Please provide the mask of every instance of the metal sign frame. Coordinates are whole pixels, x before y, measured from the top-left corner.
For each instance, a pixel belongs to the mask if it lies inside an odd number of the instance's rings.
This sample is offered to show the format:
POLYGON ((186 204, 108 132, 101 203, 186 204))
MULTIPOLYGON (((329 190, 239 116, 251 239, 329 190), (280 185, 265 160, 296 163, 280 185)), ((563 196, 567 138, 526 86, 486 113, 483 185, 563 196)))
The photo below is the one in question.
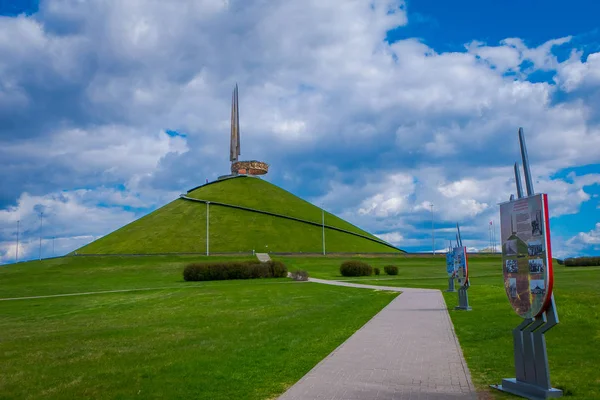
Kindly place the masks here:
POLYGON ((453 257, 455 261, 455 276, 457 277, 459 285, 458 294, 459 305, 455 307, 455 310, 462 310, 469 311, 473 309, 469 305, 467 289, 470 287, 470 283, 468 271, 468 262, 467 249, 463 245, 459 226, 457 222, 457 246, 453 250, 453 257), (456 268, 456 261, 458 260, 464 264, 464 278, 458 275, 460 268, 456 268))
POLYGON ((455 283, 456 271, 454 265, 454 251, 452 246, 452 242, 450 240, 450 244, 446 256, 446 271, 448 274, 448 288, 445 292, 456 292, 455 287, 455 283), (452 272, 449 272, 451 268, 452 272))
MULTIPOLYGON (((527 318, 513 330, 515 369, 516 378, 502 379, 502 384, 490 386, 499 390, 530 399, 540 399, 557 398, 563 395, 562 390, 551 387, 545 333, 560 322, 559 321, 553 294, 552 293, 545 310, 533 318, 527 318)), ((527 196, 533 196, 534 193, 523 129, 519 127, 518 134, 526 186, 527 196)), ((519 199, 524 197, 518 163, 514 163, 514 167, 517 195, 519 199)), ((548 257, 551 263, 551 252, 549 240, 549 230, 546 231, 548 257)), ((545 210, 547 228, 549 223, 546 206, 545 210)), ((511 202, 515 196, 511 195, 511 202)))

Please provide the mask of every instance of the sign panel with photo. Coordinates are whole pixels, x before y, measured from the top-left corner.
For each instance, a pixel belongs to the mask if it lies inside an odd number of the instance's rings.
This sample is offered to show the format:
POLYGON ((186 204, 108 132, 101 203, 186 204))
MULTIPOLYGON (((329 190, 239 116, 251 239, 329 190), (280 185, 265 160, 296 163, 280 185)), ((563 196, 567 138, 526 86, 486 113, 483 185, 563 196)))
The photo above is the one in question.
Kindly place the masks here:
POLYGON ((456 272, 456 275, 458 278, 459 285, 466 286, 468 283, 468 264, 466 247, 457 247, 453 249, 454 261, 454 268, 456 272))
POLYGON ((449 277, 454 277, 455 275, 454 255, 454 254, 453 250, 452 252, 448 252, 446 255, 447 271, 449 277))
POLYGON ((547 199, 547 194, 540 194, 500 204, 501 235, 504 284, 509 301, 517 314, 524 318, 533 318, 543 313, 549 304, 552 292, 553 277, 549 230, 547 199))

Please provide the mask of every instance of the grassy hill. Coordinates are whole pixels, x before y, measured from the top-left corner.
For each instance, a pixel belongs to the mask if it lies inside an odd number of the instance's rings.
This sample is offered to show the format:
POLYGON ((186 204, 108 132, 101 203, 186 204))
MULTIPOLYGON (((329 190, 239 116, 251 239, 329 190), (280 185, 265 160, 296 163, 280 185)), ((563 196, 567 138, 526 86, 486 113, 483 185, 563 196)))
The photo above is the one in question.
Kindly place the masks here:
MULTIPOLYGON (((260 179, 240 176, 236 178, 219 181, 194 189, 186 195, 190 198, 244 207, 300 219, 319 224, 313 225, 262 213, 228 207, 210 203, 209 239, 210 253, 231 252, 292 252, 317 253, 322 251, 321 209, 274 185, 260 179)), ((204 203, 182 199, 177 199, 153 212, 77 250, 77 254, 110 254, 201 253, 206 251, 206 207, 204 203)), ((400 252, 367 232, 329 213, 325 213, 325 225, 332 227, 325 230, 326 252, 352 252, 357 253, 400 252), (336 230, 331 228, 342 229, 364 237, 336 230)))

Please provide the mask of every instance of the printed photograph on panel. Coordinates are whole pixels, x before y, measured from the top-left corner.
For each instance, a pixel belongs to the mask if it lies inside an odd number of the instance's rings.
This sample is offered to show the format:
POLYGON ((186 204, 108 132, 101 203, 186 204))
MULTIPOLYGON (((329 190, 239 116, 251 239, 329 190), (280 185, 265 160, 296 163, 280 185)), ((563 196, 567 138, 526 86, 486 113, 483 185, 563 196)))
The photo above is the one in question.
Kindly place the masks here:
POLYGON ((542 215, 542 211, 540 210, 535 210, 535 211, 531 213, 531 232, 532 236, 541 236, 543 233, 542 215))
POLYGON ((530 280, 531 302, 531 317, 535 316, 542 308, 546 290, 545 287, 545 283, 543 279, 530 280))
POLYGON ((533 240, 528 242, 528 255, 531 256, 538 256, 542 255, 543 251, 543 247, 542 242, 541 240, 533 240))
POLYGON ((518 240, 515 239, 511 240, 507 240, 505 243, 505 255, 508 256, 516 256, 517 254, 517 241, 518 240))
POLYGON ((539 258, 535 259, 532 259, 528 260, 529 270, 530 273, 542 273, 544 272, 544 268, 543 259, 539 258))
POLYGON ((543 295, 545 292, 545 283, 543 279, 534 279, 530 280, 530 290, 532 295, 543 295))
POLYGON ((512 298, 516 298, 517 296, 517 279, 515 278, 509 278, 509 297, 512 298))
MULTIPOLYGON (((516 287, 517 293, 516 297, 510 299, 512 305, 516 312, 520 315, 527 315, 530 311, 531 307, 531 303, 529 275, 527 274, 520 274, 515 277, 516 281, 516 287)), ((508 281, 509 286, 511 277, 508 281)))
POLYGON ((509 273, 518 273, 518 263, 516 259, 507 259, 506 262, 506 272, 509 273))

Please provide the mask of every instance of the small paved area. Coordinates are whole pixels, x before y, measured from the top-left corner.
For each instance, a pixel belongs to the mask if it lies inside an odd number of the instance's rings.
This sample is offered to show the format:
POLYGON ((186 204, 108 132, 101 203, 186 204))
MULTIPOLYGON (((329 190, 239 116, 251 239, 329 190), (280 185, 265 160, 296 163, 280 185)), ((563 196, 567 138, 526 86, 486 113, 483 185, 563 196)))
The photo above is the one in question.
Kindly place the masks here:
POLYGON ((376 400, 393 399, 412 400, 473 399, 477 398, 464 357, 460 348, 442 295, 439 290, 389 287, 365 285, 310 278, 310 282, 382 290, 402 291, 402 293, 345 342, 317 365, 299 381, 280 397, 281 400, 318 399, 354 400, 363 399, 376 400))
POLYGON ((259 261, 263 263, 266 262, 271 261, 271 259, 268 253, 256 253, 256 256, 259 261))

